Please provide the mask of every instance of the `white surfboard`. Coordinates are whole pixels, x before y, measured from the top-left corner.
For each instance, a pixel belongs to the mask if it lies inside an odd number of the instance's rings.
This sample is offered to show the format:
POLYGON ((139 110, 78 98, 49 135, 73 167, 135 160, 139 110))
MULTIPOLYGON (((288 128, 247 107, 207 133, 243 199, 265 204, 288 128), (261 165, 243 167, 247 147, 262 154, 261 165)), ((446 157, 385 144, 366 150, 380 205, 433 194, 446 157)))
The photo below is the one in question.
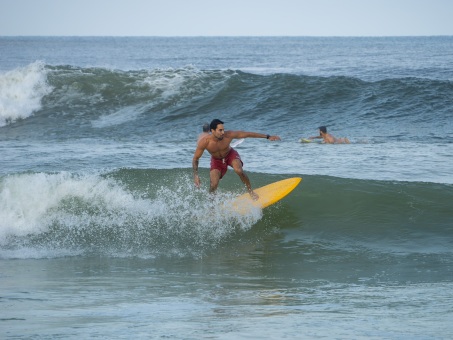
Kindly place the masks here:
POLYGON ((235 147, 241 144, 244 140, 245 139, 240 139, 238 140, 237 140, 231 143, 230 145, 231 147, 235 147))

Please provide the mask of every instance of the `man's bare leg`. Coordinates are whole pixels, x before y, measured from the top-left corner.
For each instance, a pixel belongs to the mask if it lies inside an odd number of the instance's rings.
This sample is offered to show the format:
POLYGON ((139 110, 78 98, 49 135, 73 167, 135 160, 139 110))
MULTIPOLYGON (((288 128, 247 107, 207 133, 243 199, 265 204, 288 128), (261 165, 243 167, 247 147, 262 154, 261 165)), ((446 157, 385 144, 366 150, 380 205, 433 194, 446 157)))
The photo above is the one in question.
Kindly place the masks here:
POLYGON ((214 169, 210 171, 210 188, 209 192, 212 193, 216 191, 219 183, 221 174, 219 170, 215 169, 214 169))
POLYGON ((236 173, 240 178, 242 182, 246 185, 248 191, 253 200, 257 200, 260 198, 259 197, 252 189, 250 181, 248 177, 243 170, 241 161, 239 159, 235 159, 232 163, 233 168, 236 173))

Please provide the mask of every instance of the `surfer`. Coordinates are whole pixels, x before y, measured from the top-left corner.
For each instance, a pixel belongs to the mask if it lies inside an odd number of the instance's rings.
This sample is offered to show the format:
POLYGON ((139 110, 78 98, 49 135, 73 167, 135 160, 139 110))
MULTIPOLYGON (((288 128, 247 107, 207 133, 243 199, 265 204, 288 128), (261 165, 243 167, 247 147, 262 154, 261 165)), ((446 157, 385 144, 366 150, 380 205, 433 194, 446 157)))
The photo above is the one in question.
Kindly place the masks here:
POLYGON ((231 166, 246 186, 249 193, 254 201, 260 197, 253 191, 250 181, 248 177, 243 170, 243 163, 237 151, 230 146, 232 139, 249 138, 265 138, 271 141, 281 140, 279 136, 272 136, 260 133, 240 131, 225 131, 223 122, 218 119, 214 119, 210 124, 210 128, 211 134, 199 139, 193 158, 192 164, 193 168, 194 182, 196 187, 200 187, 200 179, 198 173, 199 160, 206 149, 211 154, 210 179, 210 192, 215 192, 218 186, 220 179, 224 176, 227 171, 228 166, 231 166))
POLYGON ((326 126, 321 126, 318 128, 320 133, 319 136, 314 136, 307 138, 311 140, 314 139, 318 139, 322 138, 324 143, 333 144, 349 144, 350 142, 348 138, 336 138, 332 135, 328 133, 327 134, 327 130, 326 126))
POLYGON ((210 124, 207 122, 203 124, 202 129, 202 133, 198 136, 197 143, 203 138, 209 135, 210 128, 210 124))

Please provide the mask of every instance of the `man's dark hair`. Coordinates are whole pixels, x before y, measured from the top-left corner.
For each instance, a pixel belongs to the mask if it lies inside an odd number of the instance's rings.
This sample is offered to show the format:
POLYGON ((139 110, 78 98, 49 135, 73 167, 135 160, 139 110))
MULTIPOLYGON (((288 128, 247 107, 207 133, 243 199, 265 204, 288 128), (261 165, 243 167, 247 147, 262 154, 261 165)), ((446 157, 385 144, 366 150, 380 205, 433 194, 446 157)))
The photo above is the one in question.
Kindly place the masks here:
POLYGON ((215 119, 211 121, 210 125, 210 129, 212 130, 216 130, 218 125, 220 124, 224 124, 224 122, 222 122, 222 121, 218 119, 215 119))
POLYGON ((326 126, 321 126, 318 128, 321 132, 326 133, 327 133, 327 129, 326 126))

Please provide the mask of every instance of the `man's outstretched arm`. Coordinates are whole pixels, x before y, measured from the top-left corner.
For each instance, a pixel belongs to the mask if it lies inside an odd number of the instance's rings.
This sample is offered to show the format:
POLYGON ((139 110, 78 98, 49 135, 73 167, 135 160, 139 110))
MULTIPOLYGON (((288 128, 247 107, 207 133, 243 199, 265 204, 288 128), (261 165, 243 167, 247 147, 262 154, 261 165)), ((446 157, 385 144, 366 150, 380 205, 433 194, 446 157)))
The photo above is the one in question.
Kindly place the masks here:
POLYGON ((228 137, 239 139, 240 138, 265 138, 269 140, 274 141, 281 140, 280 136, 266 134, 253 132, 241 131, 228 131, 226 134, 228 133, 228 137))

